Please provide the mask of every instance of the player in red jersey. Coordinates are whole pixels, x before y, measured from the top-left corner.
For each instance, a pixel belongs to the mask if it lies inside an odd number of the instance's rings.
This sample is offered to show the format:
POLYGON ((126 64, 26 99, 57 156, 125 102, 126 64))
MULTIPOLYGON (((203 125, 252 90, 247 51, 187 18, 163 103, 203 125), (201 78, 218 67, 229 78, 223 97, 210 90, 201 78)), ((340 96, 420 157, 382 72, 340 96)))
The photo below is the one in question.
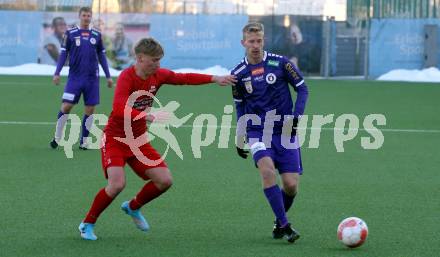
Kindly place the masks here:
POLYGON ((149 227, 148 223, 140 212, 140 208, 166 191, 172 184, 172 176, 165 162, 161 159, 161 155, 147 142, 136 149, 135 154, 130 144, 130 137, 133 144, 146 141, 146 132, 147 128, 146 121, 153 121, 161 118, 148 112, 153 102, 153 98, 162 84, 183 85, 200 85, 214 82, 223 85, 231 85, 236 82, 235 76, 215 76, 192 73, 175 73, 169 70, 160 68, 160 61, 164 54, 162 46, 155 40, 151 38, 146 38, 139 41, 134 48, 136 56, 136 63, 122 72, 118 79, 113 104, 113 108, 103 135, 101 152, 103 169, 107 180, 107 185, 98 192, 85 218, 81 223, 79 227, 81 238, 89 240, 96 240, 97 238, 93 231, 95 223, 100 215, 111 203, 114 199, 125 187, 125 178, 124 167, 126 163, 131 167, 138 176, 147 182, 134 198, 123 203, 121 207, 123 211, 131 217, 138 228, 143 231, 148 231, 149 227), (130 128, 127 136, 127 126, 130 128), (133 93, 139 96, 134 97, 133 93))

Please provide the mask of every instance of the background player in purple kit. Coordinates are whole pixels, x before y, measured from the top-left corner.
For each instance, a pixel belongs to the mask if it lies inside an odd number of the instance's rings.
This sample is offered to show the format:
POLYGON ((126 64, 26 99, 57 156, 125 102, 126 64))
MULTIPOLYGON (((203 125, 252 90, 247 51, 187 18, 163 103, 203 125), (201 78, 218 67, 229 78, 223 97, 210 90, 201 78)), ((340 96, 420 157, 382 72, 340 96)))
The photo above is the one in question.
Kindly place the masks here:
POLYGON ((85 108, 82 125, 80 145, 80 149, 87 150, 87 143, 85 139, 89 134, 89 129, 93 121, 92 115, 94 112, 95 106, 99 104, 99 71, 98 62, 100 63, 105 73, 107 80, 107 86, 111 89, 113 82, 111 79, 105 54, 105 49, 103 45, 101 33, 97 30, 89 27, 92 17, 92 10, 88 7, 81 7, 79 13, 80 25, 67 30, 64 36, 61 52, 53 79, 54 84, 58 85, 60 81, 60 72, 68 56, 69 58, 69 71, 68 80, 63 93, 61 109, 58 115, 58 120, 56 126, 55 136, 50 143, 51 148, 57 148, 60 139, 67 119, 65 114, 69 114, 74 105, 78 103, 81 94, 83 93, 85 108))
POLYGON ((302 172, 301 156, 296 131, 298 120, 304 111, 308 96, 308 90, 300 73, 293 63, 284 57, 264 51, 264 26, 260 23, 249 23, 243 29, 242 45, 246 48, 246 57, 230 72, 237 76, 237 83, 232 87, 234 101, 236 105, 237 117, 237 151, 241 158, 247 158, 249 152, 242 149, 243 145, 239 142, 246 136, 255 163, 259 170, 262 180, 264 193, 276 217, 272 237, 277 238, 286 237, 289 242, 293 242, 299 238, 299 234, 293 229, 288 221, 286 213, 292 205, 298 189, 299 176, 302 172), (289 83, 297 93, 297 97, 294 108, 289 88, 289 83), (277 183, 276 168, 280 174, 283 187, 281 191, 277 183), (288 133, 282 127, 289 126, 288 133), (253 121, 247 121, 250 117, 254 117, 253 121))

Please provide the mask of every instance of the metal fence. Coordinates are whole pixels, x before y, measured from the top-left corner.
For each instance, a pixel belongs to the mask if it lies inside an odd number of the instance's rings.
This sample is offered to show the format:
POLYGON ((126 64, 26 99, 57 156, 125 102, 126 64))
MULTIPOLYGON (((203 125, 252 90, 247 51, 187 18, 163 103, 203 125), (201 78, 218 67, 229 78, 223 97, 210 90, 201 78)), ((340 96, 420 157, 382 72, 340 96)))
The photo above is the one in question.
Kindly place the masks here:
POLYGON ((363 19, 374 18, 435 18, 440 17, 440 12, 439 8, 440 4, 440 0, 347 0, 347 18, 363 19))
POLYGON ((363 23, 357 23, 353 24, 347 21, 339 22, 331 18, 327 18, 324 22, 323 27, 323 47, 321 59, 321 70, 320 74, 325 77, 338 76, 352 76, 367 77, 368 71, 368 26, 364 26, 363 23))
POLYGON ((239 0, 0 0, 0 10, 31 10, 59 12, 68 12, 77 11, 80 6, 92 6, 95 13, 105 13, 109 12, 122 13, 166 14, 214 14, 267 15, 311 15, 316 16, 329 15, 329 3, 340 13, 344 13, 345 5, 345 0, 239 0))

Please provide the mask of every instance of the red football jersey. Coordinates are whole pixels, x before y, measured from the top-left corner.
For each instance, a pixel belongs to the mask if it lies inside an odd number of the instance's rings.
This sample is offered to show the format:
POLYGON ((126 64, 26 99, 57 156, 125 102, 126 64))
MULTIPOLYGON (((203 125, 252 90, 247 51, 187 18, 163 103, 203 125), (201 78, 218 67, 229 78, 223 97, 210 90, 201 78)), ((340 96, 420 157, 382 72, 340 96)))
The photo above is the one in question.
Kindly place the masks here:
POLYGON ((212 75, 207 75, 192 73, 175 73, 170 70, 161 68, 151 75, 145 80, 136 75, 134 66, 131 66, 123 71, 118 78, 114 98, 112 111, 109 118, 108 123, 104 130, 107 136, 118 137, 126 137, 124 129, 124 110, 129 97, 135 92, 142 90, 148 91, 150 94, 140 96, 130 105, 131 117, 126 117, 126 119, 130 119, 132 131, 135 138, 145 133, 147 128, 146 123, 146 114, 144 110, 152 106, 153 102, 151 95, 155 96, 160 87, 164 84, 183 85, 196 85, 212 83, 212 75), (132 120, 139 115, 143 115, 137 121, 132 120))

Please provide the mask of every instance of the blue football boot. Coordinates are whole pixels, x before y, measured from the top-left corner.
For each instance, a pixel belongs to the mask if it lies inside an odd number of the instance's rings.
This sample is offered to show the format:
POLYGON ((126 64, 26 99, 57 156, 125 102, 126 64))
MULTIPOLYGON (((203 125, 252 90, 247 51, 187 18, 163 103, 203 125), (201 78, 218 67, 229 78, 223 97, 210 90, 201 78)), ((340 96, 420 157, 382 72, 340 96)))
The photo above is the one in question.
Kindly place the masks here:
POLYGON ((126 202, 122 203, 121 208, 125 213, 132 217, 133 221, 138 229, 139 229, 146 232, 148 231, 150 227, 148 223, 141 213, 139 209, 137 210, 131 210, 129 206, 129 201, 124 201, 126 202))
POLYGON ((95 225, 96 224, 89 223, 85 223, 81 222, 79 226, 80 235, 83 239, 88 240, 97 240, 97 236, 95 235, 93 230, 95 225))

